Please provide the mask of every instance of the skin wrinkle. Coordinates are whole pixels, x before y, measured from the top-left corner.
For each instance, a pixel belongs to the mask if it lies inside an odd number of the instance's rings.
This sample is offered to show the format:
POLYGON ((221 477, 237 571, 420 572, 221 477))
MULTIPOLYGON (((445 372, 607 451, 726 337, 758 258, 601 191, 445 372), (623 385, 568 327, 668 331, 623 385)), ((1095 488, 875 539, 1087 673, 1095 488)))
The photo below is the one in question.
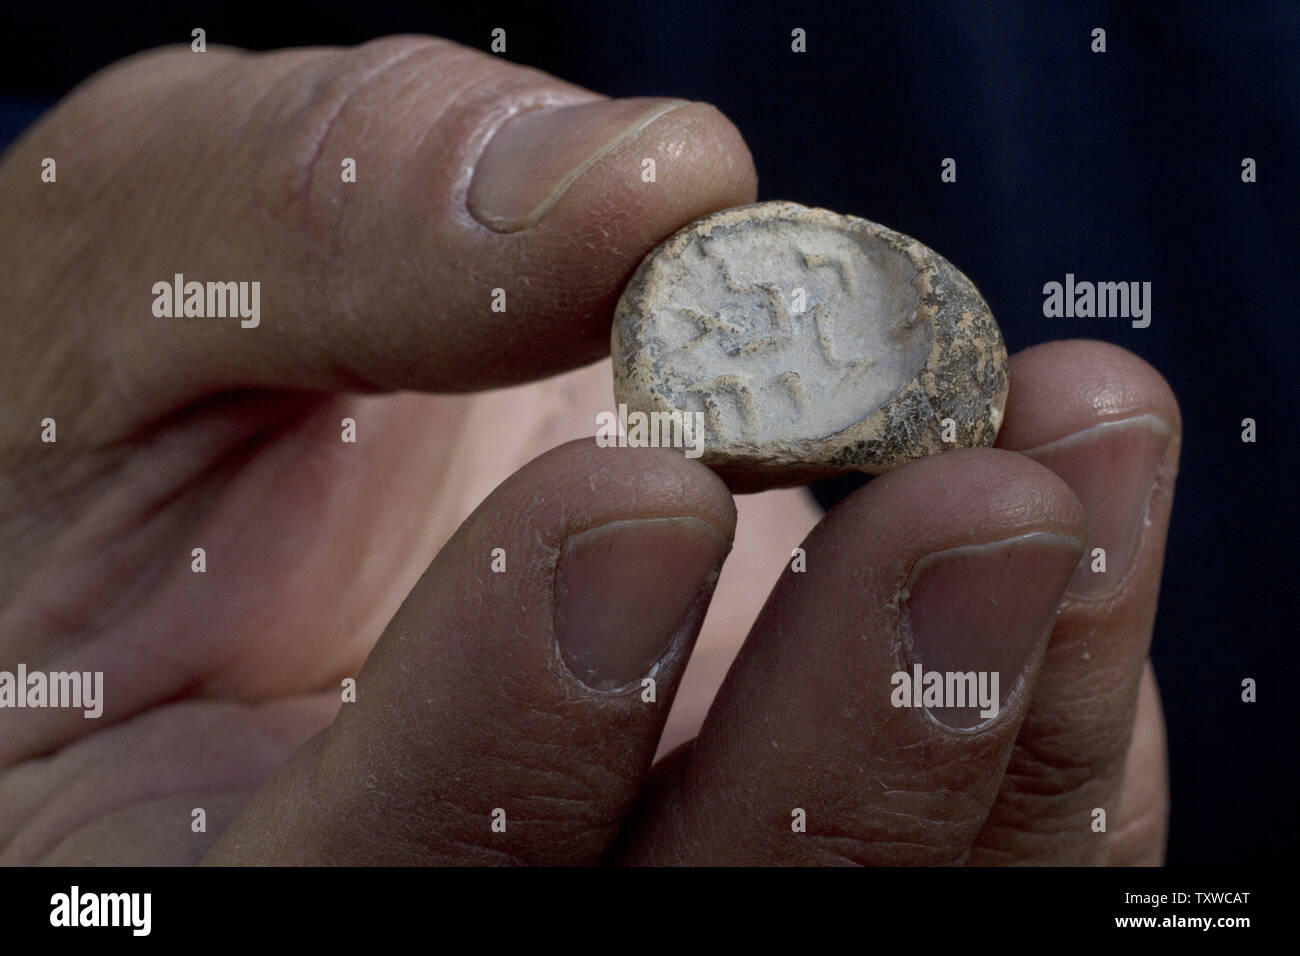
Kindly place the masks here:
MULTIPOLYGON (((510 755, 485 754, 485 759, 499 761, 512 770, 524 770, 533 784, 523 798, 562 799, 590 806, 600 793, 612 790, 630 790, 637 783, 636 778, 617 773, 614 768, 594 766, 586 763, 569 766, 549 762, 549 758, 523 759, 533 748, 522 746, 512 751, 510 755), (574 784, 588 796, 563 797, 539 791, 551 789, 558 791, 571 789, 574 784), (550 787, 551 780, 560 780, 560 786, 550 787)), ((556 744, 555 749, 562 751, 558 756, 563 757, 567 747, 556 744)), ((513 779, 518 779, 518 775, 511 775, 513 779)))
MULTIPOLYGON (((36 538, 57 535, 73 526, 74 519, 67 516, 75 510, 73 506, 82 493, 81 484, 94 484, 115 470, 118 460, 103 461, 100 455, 73 463, 63 469, 57 469, 52 460, 47 466, 44 459, 39 459, 37 469, 28 475, 18 471, 3 477, 1 501, 21 502, 23 507, 3 516, 4 541, 21 552, 29 552, 37 546, 36 538), (62 523, 57 529, 44 535, 37 534, 44 522, 48 524, 54 519, 62 523), (57 480, 59 470, 67 480, 66 485, 57 480)), ((5 605, 12 601, 13 593, 22 581, 22 576, 3 587, 5 605)))
MULTIPOLYGON (((135 601, 148 592, 167 576, 166 554, 151 546, 154 538, 175 535, 177 528, 155 523, 164 516, 172 523, 196 512, 202 503, 177 497, 173 501, 148 506, 143 516, 125 514, 107 527, 86 529, 79 525, 69 528, 57 537, 36 562, 27 579, 29 588, 20 583, 6 606, 39 616, 36 631, 48 640, 50 635, 67 636, 115 632, 135 601), (92 544, 105 541, 112 543, 127 541, 133 545, 132 556, 138 555, 144 567, 132 576, 127 587, 115 590, 107 605, 83 596, 86 607, 80 613, 75 607, 57 606, 27 593, 33 587, 43 589, 48 586, 49 577, 44 572, 51 557, 65 552, 69 549, 68 538, 73 543, 92 544), (143 517, 148 525, 147 536, 139 540, 129 531, 143 517), (47 622, 45 627, 40 627, 39 620, 47 622)), ((223 476, 234 465, 218 460, 192 482, 191 492, 202 484, 223 476)), ((4 623, 3 631, 13 634, 31 630, 30 624, 20 629, 9 620, 10 615, 0 612, 0 623, 4 623)), ((91 647, 99 637, 82 637, 80 647, 91 647)), ((102 558, 104 551, 96 547, 96 554, 102 558)), ((61 593, 58 598, 67 600, 67 593, 61 593)), ((96 513, 83 520, 94 520, 96 513)), ((114 573, 122 574, 120 567, 114 573)))
MULTIPOLYGON (((407 826, 399 826, 403 839, 400 846, 405 859, 404 865, 441 866, 491 865, 517 867, 529 866, 533 861, 511 849, 500 849, 459 837, 455 827, 442 830, 432 837, 413 830, 407 826), (463 852, 458 855, 450 852, 457 848, 463 852)), ((370 857, 371 861, 387 865, 392 851, 393 833, 380 830, 369 841, 384 848, 370 857)), ((483 814, 479 811, 473 815, 480 823, 483 814)), ((348 841, 354 845, 356 841, 348 841)))
POLYGON ((378 63, 366 63, 364 55, 371 51, 366 45, 342 57, 337 71, 316 82, 308 92, 302 118, 296 125, 299 130, 310 129, 310 136, 303 156, 293 158, 300 173, 292 185, 293 194, 302 200, 290 200, 290 206, 309 205, 315 174, 325 144, 336 131, 336 123, 356 98, 368 92, 397 67, 420 55, 440 52, 436 44, 413 44, 378 63))
MULTIPOLYGON (((26 840, 34 840, 43 828, 51 832, 24 856, 29 864, 49 854, 57 843, 109 815, 156 800, 180 795, 173 785, 157 785, 120 802, 110 802, 91 811, 78 805, 84 801, 75 782, 102 771, 111 775, 115 764, 92 752, 83 760, 87 748, 74 746, 50 755, 27 760, 8 768, 2 776, 7 781, 13 771, 41 773, 42 768, 48 778, 47 793, 53 790, 53 797, 43 802, 39 810, 0 840, 0 859, 9 855, 15 846, 26 840), (71 787, 67 786, 69 774, 74 774, 71 787)), ((217 705, 214 709, 182 705, 187 716, 177 737, 175 730, 154 743, 148 759, 167 753, 177 745, 184 752, 201 752, 203 741, 223 738, 232 727, 242 736, 250 736, 264 743, 263 756, 269 751, 281 753, 289 739, 249 720, 255 709, 232 705, 217 705), (200 721, 196 724, 189 721, 195 717, 200 721), (197 740, 201 746, 190 746, 197 740)), ((155 711, 138 719, 150 724, 157 723, 161 712, 155 711)), ((128 729, 134 718, 113 725, 117 730, 128 729)), ((132 777, 132 786, 140 786, 140 778, 132 777)), ((236 788, 219 788, 218 792, 228 792, 236 788)), ((89 796, 98 796, 104 791, 93 791, 89 796)), ((176 785, 186 786, 184 779, 176 785)))
MULTIPOLYGON (((1007 794, 1033 798, 1052 797, 1069 798, 1081 793, 1096 785, 1097 781, 1086 772, 1076 768, 1063 769, 1035 762, 1032 765, 1033 773, 1019 769, 1006 771, 1003 775, 1003 785, 1007 794)), ((1067 806, 1066 800, 1053 800, 1052 807, 1059 810, 1067 806)))
MULTIPOLYGON (((310 232, 324 235, 328 240, 329 254, 316 259, 315 267, 323 283, 336 276, 331 266, 342 258, 358 260, 367 254, 366 248, 344 250, 344 238, 352 234, 344 225, 350 205, 335 194, 327 193, 324 199, 314 199, 308 189, 302 204, 310 232)), ((330 128, 321 139, 317 155, 312 164, 313 173, 327 139, 335 134, 339 127, 353 125, 342 121, 354 119, 358 107, 353 106, 354 98, 371 89, 351 91, 347 107, 351 112, 341 112, 332 119, 330 128)), ((378 185, 378 195, 372 202, 381 208, 390 200, 394 190, 400 188, 400 177, 393 178, 378 185)), ((363 130, 350 138, 355 141, 367 142, 373 112, 364 112, 363 130)), ((401 262, 413 281, 422 278, 419 263, 402 258, 401 262)), ((441 118, 440 112, 417 140, 417 146, 422 144, 441 118)), ((404 144, 391 144, 392 152, 397 155, 412 155, 410 148, 404 144)), ((369 87, 378 86, 379 79, 387 77, 391 70, 385 69, 382 75, 367 81, 369 87)), ((348 303, 346 294, 330 296, 332 302, 348 303)), ((400 63, 405 66, 420 50, 400 59, 400 63)), ((332 175, 337 171, 331 166, 325 175, 332 175)), ((389 123, 397 124, 397 117, 389 117, 389 123)), ((419 75, 412 69, 407 69, 407 75, 419 75)), ((349 303, 348 311, 355 314, 355 310, 349 303)), ((350 324, 344 323, 340 328, 348 328, 350 324)))
MULTIPOLYGON (((422 116, 421 121, 425 129, 406 151, 409 161, 414 162, 418 158, 423 156, 429 142, 429 138, 441 132, 440 128, 446 116, 462 106, 463 99, 469 94, 477 94, 481 89, 479 77, 470 69, 458 84, 446 86, 443 81, 430 78, 428 86, 436 91, 436 97, 439 103, 439 111, 430 117, 422 116)), ((437 64, 445 68, 446 64, 439 59, 437 64)), ((457 152, 464 154, 464 146, 457 152)), ((397 184, 393 183, 390 188, 396 188, 397 184)), ((430 51, 436 53, 441 51, 430 51)))
POLYGON ((229 823, 254 791, 250 789, 227 790, 179 793, 160 800, 134 805, 92 820, 66 835, 57 845, 30 864, 34 866, 51 866, 112 865, 117 861, 112 858, 99 858, 84 850, 76 859, 68 859, 77 842, 95 834, 100 827, 110 822, 116 822, 118 832, 124 823, 128 828, 137 816, 144 817, 137 826, 157 826, 160 818, 173 816, 178 805, 183 810, 193 807, 202 807, 207 811, 208 833, 196 837, 196 843, 190 843, 187 837, 183 838, 186 852, 183 858, 172 857, 159 861, 167 865, 193 865, 221 831, 212 829, 212 823, 229 823))
MULTIPOLYGON (((228 58, 218 66, 217 79, 224 78, 229 88, 222 90, 223 94, 230 95, 240 92, 239 85, 252 68, 266 70, 281 68, 282 72, 260 85, 251 106, 243 113, 233 141, 242 143, 250 141, 249 130, 265 125, 266 115, 268 103, 279 104, 284 91, 282 87, 287 78, 335 57, 337 47, 302 48, 289 51, 251 52, 240 48, 223 46, 218 48, 209 47, 208 58, 216 51, 228 58)), ((184 55, 190 51, 182 45, 160 48, 159 54, 184 55)))
MULTIPOLYGON (((177 693, 203 693, 196 680, 185 678, 182 673, 182 668, 190 666, 184 663, 181 668, 177 670, 176 680, 183 681, 177 693)), ((105 644, 117 639, 122 635, 116 630, 111 630, 101 636, 97 641, 85 646, 89 648, 105 644)), ((105 719, 113 722, 103 726, 112 726, 116 721, 107 716, 100 721, 101 725, 105 719)), ((155 675, 155 686, 165 686, 165 682, 158 681, 155 675)), ((147 702, 145 706, 153 706, 164 701, 147 702)), ((76 659, 69 662, 77 669, 82 669, 75 666, 79 663, 76 659)), ((59 660, 66 659, 66 655, 62 655, 59 660)), ((129 714, 121 719, 129 719, 129 714)))
MULTIPOLYGON (((95 334, 81 331, 68 339, 15 344, 14 355, 38 353, 41 357, 21 373, 31 379, 26 394, 5 395, 7 402, 25 413, 6 417, 17 430, 19 422, 38 422, 52 412, 48 407, 43 410, 34 404, 36 396, 59 396, 65 399, 58 407, 76 408, 93 407, 98 385, 90 376, 99 363, 93 363, 89 371, 77 367, 78 354, 76 348, 86 341, 95 341, 95 334), (29 395, 33 397, 32 402, 25 401, 29 395)), ((7 473, 21 472, 34 459, 52 458, 49 447, 41 442, 39 431, 27 426, 18 431, 7 431, 0 445, 0 467, 7 473)), ((51 293, 56 299, 49 311, 61 315, 69 314, 68 308, 57 304, 57 297, 68 293, 61 291, 74 287, 77 278, 63 283, 51 293)), ((4 315, 19 315, 27 311, 22 300, 5 301, 4 315)), ((71 428, 67 415, 53 414, 57 422, 60 418, 66 442, 69 430, 75 436, 86 429, 71 428)), ((19 381, 19 370, 9 368, 0 377, 0 381, 19 381)), ((9 279, 11 270, 5 268, 2 274, 5 280, 9 279)), ((0 357, 8 351, 10 343, 5 342, 0 357)))
POLYGON ((1039 768, 1093 774, 1122 761, 1129 744, 1127 731, 1106 732, 1097 728, 1090 728, 1080 739, 1063 740, 1062 735, 1048 731, 1017 747, 1016 756, 1039 768), (1093 745, 1105 742, 1107 746, 1100 750, 1093 745))
MULTIPOLYGON (((407 834, 407 846, 427 846, 440 854, 446 844, 473 850, 477 854, 503 858, 510 865, 530 865, 534 862, 528 853, 519 851, 514 843, 511 850, 500 850, 477 841, 490 839, 494 836, 482 825, 484 800, 475 787, 458 801, 451 794, 432 796, 411 807, 411 813, 394 816, 384 801, 371 797, 370 802, 378 812, 372 813, 348 814, 346 818, 354 824, 358 821, 368 830, 373 826, 391 826, 394 820, 411 822, 397 823, 397 828, 407 834), (418 827, 419 819, 436 819, 449 821, 435 834, 422 834, 418 827), (482 838, 464 836, 482 833, 482 838)), ((518 795, 511 789, 495 793, 485 802, 507 809, 507 825, 529 821, 568 824, 574 819, 570 814, 554 818, 546 816, 528 817, 526 811, 522 816, 512 809, 520 805, 531 806, 532 794, 518 795)), ((590 832, 600 834, 604 828, 597 827, 590 832)), ((421 859, 425 854, 418 854, 415 859, 421 859)), ((463 859, 456 862, 463 866, 463 859)))

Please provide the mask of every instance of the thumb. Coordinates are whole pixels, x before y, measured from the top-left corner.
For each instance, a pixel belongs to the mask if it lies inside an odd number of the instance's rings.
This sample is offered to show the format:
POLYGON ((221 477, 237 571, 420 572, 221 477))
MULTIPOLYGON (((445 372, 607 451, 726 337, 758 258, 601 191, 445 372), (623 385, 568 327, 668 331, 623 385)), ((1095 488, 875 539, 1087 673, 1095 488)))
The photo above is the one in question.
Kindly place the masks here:
POLYGON ((711 106, 672 99, 608 99, 533 70, 438 39, 396 36, 351 49, 307 49, 262 53, 163 49, 132 58, 89 80, 11 150, 0 169, 0 193, 15 225, 1 239, 14 316, 32 315, 27 327, 8 330, 15 372, 43 355, 84 384, 80 398, 120 425, 124 416, 152 417, 216 390, 252 386, 362 390, 463 390, 502 386, 583 365, 608 353, 608 320, 623 282, 652 245, 694 217, 754 199, 756 174, 737 130, 711 106), (186 282, 260 282, 257 326, 232 318, 156 316, 155 283, 171 284, 178 273, 186 282), (60 156, 58 188, 44 188, 36 175, 42 156, 60 156), (45 250, 38 273, 19 272, 33 244, 45 250), (75 264, 82 282, 53 296, 50 291, 75 264), (51 241, 51 222, 68 231, 67 242, 51 241))

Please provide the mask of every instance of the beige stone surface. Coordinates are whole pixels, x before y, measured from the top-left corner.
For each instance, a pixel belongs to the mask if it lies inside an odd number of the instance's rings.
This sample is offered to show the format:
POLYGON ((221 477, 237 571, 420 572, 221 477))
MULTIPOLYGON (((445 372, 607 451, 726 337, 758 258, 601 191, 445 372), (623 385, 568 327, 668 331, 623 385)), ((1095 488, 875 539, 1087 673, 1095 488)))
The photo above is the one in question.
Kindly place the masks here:
POLYGON ((991 445, 999 428, 1007 390, 1006 352, 998 326, 975 286, 948 261, 916 240, 866 220, 785 202, 770 202, 718 212, 690 224, 659 246, 642 262, 617 306, 611 337, 616 399, 631 411, 702 413, 705 425, 704 460, 739 490, 758 490, 856 470, 876 474, 915 458, 953 447, 991 445), (952 419, 955 442, 944 442, 944 419, 952 419))

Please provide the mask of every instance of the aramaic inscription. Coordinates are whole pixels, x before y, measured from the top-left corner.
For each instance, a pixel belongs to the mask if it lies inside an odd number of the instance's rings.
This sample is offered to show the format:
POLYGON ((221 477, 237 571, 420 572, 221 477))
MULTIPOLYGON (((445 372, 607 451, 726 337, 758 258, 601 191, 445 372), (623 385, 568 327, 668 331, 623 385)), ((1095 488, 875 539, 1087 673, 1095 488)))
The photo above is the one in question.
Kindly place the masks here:
POLYGON ((616 400, 635 410, 703 413, 706 426, 703 458, 741 491, 794 482, 847 470, 878 472, 945 447, 991 444, 997 432, 1006 395, 1006 355, 997 326, 975 287, 946 260, 912 239, 867 221, 782 201, 719 212, 689 225, 656 249, 641 265, 617 307, 612 338, 616 400))

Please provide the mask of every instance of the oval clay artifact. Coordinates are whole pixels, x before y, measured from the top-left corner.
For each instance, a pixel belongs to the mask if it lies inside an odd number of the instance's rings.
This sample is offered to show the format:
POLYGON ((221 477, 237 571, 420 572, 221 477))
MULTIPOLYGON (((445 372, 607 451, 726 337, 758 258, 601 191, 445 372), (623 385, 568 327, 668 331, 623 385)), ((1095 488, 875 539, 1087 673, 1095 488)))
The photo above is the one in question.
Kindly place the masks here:
POLYGON ((785 202, 769 202, 717 212, 689 224, 652 251, 638 268, 616 307, 611 338, 615 399, 631 413, 699 413, 704 426, 702 462, 712 467, 738 492, 790 485, 851 471, 878 474, 910 460, 951 448, 992 445, 1001 423, 1008 387, 1007 355, 998 325, 974 284, 947 260, 916 240, 867 220, 785 202))

